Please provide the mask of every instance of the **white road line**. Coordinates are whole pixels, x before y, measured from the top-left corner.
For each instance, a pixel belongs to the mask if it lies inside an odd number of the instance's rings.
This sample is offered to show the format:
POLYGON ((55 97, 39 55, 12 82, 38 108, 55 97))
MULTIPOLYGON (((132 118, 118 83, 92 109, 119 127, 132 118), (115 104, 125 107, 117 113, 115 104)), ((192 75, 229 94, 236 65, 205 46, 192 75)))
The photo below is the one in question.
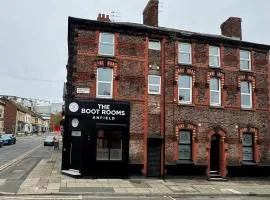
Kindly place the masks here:
POLYGON ((12 165, 16 163, 21 161, 22 160, 27 156, 37 149, 41 147, 43 145, 41 144, 39 145, 33 149, 32 149, 20 156, 14 159, 9 162, 4 164, 5 165, 0 166, 0 172, 6 169, 12 165))
POLYGON ((176 199, 170 196, 167 197, 172 200, 176 200, 176 199))
POLYGON ((5 199, 13 199, 17 200, 15 199, 28 200, 79 200, 83 199, 81 195, 77 196, 73 196, 71 197, 63 196, 7 196, 3 198, 5 199))
POLYGON ((235 194, 243 194, 241 192, 233 189, 227 188, 223 188, 225 189, 219 189, 224 192, 228 191, 235 194))

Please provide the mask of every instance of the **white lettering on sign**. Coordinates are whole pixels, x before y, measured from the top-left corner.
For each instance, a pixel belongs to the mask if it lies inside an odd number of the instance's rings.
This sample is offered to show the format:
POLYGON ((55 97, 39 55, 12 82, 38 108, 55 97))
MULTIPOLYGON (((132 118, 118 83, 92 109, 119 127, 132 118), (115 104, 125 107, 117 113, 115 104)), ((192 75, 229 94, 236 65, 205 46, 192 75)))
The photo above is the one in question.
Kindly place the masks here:
POLYGON ((97 108, 81 108, 81 113, 84 114, 92 115, 92 119, 107 120, 112 121, 116 119, 116 116, 125 116, 126 114, 124 110, 118 110, 112 109, 111 110, 110 105, 106 104, 98 104, 97 108))

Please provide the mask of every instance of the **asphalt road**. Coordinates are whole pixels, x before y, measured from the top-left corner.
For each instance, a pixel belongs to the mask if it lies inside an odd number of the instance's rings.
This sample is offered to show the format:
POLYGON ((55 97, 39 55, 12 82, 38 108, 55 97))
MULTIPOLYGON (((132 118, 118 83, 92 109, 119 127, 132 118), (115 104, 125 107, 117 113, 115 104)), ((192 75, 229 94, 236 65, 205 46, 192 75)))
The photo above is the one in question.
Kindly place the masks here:
MULTIPOLYGON (((5 146, 0 149, 0 191, 5 192, 13 193, 17 191, 24 180, 31 171, 42 159, 50 157, 53 151, 53 147, 43 147, 43 137, 39 136, 26 136, 24 137, 18 137, 16 145, 5 146), (16 161, 12 165, 11 161, 16 161), (7 166, 10 162, 11 164, 7 166)), ((1 195, 0 199, 2 199, 1 195)))
POLYGON ((267 200, 270 198, 268 197, 253 197, 241 196, 243 197, 237 196, 222 197, 220 196, 217 197, 213 196, 195 196, 197 197, 191 196, 184 196, 178 197, 166 196, 156 197, 158 196, 153 197, 141 196, 90 196, 72 195, 68 196, 64 195, 33 195, 29 196, 0 196, 0 200, 9 200, 13 199, 13 200, 17 199, 26 200, 138 200, 189 200, 211 200, 215 199, 220 200, 267 200))

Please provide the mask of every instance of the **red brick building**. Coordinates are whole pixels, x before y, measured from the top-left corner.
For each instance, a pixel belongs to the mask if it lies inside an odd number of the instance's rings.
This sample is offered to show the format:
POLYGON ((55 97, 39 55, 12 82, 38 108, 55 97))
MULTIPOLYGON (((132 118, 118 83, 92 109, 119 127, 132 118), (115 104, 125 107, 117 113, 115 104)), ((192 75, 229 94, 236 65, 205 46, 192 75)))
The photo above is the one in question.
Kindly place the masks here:
MULTIPOLYGON (((88 122, 92 124, 93 112, 104 112, 88 105, 88 101, 114 102, 123 101, 130 103, 130 111, 127 134, 128 145, 121 145, 122 157, 119 162, 125 160, 128 172, 141 173, 147 176, 161 176, 165 174, 205 174, 209 176, 213 173, 217 173, 223 177, 230 175, 240 175, 240 172, 261 172, 269 170, 270 163, 269 102, 269 54, 270 46, 242 41, 241 18, 231 17, 221 25, 221 35, 204 34, 161 27, 158 26, 158 0, 150 0, 143 12, 144 24, 111 22, 109 16, 99 15, 96 21, 69 17, 68 28, 68 49, 69 57, 67 66, 66 101, 66 111, 86 113, 87 109, 81 110, 81 104, 75 101, 82 101, 89 106, 89 114, 92 118, 88 122)), ((99 147, 99 135, 105 137, 107 133, 95 127, 103 125, 93 125, 94 128, 87 128, 87 122, 73 133, 69 123, 73 122, 71 113, 69 117, 65 117, 65 124, 63 162, 62 169, 66 170, 71 168, 86 174, 92 163, 99 160, 99 152, 103 152, 102 156, 108 157, 106 164, 110 171, 110 156, 115 150, 113 141, 105 138, 99 147), (80 148, 80 152, 86 154, 75 161, 81 164, 72 166, 69 161, 72 149, 72 141, 75 136, 80 148), (86 162, 88 152, 93 153, 91 162, 86 162), (81 136, 86 140, 77 139, 81 136), (106 147, 105 141, 110 141, 106 147), (89 132, 96 132, 92 136, 89 132)), ((81 121, 85 120, 84 116, 77 115, 75 122, 76 128, 81 121)), ((107 110, 113 106, 108 102, 107 110)))

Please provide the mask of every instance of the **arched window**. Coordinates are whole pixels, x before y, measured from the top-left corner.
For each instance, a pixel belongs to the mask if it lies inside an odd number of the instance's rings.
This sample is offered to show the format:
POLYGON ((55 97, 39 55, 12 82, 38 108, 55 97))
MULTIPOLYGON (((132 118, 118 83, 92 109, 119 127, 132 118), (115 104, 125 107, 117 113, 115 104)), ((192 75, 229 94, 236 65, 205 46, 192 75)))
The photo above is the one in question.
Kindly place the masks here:
POLYGON ((249 133, 243 133, 243 143, 242 141, 243 149, 242 153, 243 155, 243 161, 250 162, 254 162, 254 149, 253 138, 253 134, 249 133))
POLYGON ((192 142, 191 137, 192 139, 192 135, 191 131, 181 130, 180 129, 179 142, 179 160, 192 160, 192 142))

